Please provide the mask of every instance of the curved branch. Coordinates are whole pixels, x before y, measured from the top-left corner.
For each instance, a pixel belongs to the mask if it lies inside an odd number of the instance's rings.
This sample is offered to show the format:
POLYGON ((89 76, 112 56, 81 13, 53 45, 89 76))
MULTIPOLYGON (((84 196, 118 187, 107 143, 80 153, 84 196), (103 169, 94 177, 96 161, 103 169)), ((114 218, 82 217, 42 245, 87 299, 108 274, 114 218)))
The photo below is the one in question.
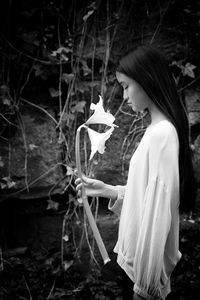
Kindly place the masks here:
POLYGON ((22 101, 38 109, 42 111, 46 114, 53 120, 56 125, 57 125, 57 122, 55 118, 49 113, 48 112, 48 111, 38 105, 34 104, 23 98, 21 98, 22 101))

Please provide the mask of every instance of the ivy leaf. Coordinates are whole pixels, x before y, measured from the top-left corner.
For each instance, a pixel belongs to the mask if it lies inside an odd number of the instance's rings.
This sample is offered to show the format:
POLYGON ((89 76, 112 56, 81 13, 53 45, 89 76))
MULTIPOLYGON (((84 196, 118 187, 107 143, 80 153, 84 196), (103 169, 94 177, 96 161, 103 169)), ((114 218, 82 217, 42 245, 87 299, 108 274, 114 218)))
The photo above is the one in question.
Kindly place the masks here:
POLYGON ((43 69, 41 65, 39 64, 37 64, 33 67, 35 71, 35 76, 38 77, 42 75, 43 73, 43 69))
POLYGON ((73 121, 75 118, 74 114, 70 113, 64 113, 62 117, 62 122, 65 122, 71 120, 73 121))
POLYGON ((1 189, 4 189, 8 186, 4 183, 0 182, 0 185, 1 189))
POLYGON ((70 73, 71 74, 63 73, 62 76, 62 80, 66 82, 67 84, 73 80, 74 76, 74 74, 70 73))
POLYGON ((53 89, 55 88, 50 88, 49 91, 52 98, 58 97, 62 95, 62 92, 58 90, 53 89))
POLYGON ((74 173, 72 168, 68 166, 67 165, 67 170, 66 175, 70 176, 74 174, 72 173, 74 173))
POLYGON ((192 78, 195 78, 195 75, 193 70, 197 67, 196 66, 190 63, 189 62, 185 64, 185 66, 183 65, 183 61, 181 60, 177 61, 173 61, 171 64, 171 66, 175 65, 179 68, 180 68, 183 75, 184 76, 188 76, 192 78))
POLYGON ((88 66, 86 61, 85 60, 81 60, 82 66, 82 68, 84 76, 88 76, 87 75, 92 73, 92 71, 88 66))
POLYGON ((4 100, 3 98, 3 104, 9 106, 11 106, 11 102, 10 99, 5 98, 4 100))
POLYGON ((195 75, 193 70, 197 67, 196 66, 190 63, 186 63, 185 67, 182 69, 182 72, 185 77, 186 75, 192 78, 195 78, 195 75))
POLYGON ((62 60, 67 61, 69 60, 69 57, 67 56, 69 52, 73 52, 71 51, 73 50, 68 47, 62 47, 64 46, 60 47, 56 50, 51 53, 51 56, 54 57, 60 56, 62 60))
POLYGON ((66 272, 71 266, 72 266, 74 261, 72 260, 68 261, 63 261, 63 267, 66 272))
POLYGON ((67 235, 63 236, 63 240, 66 242, 70 241, 69 240, 69 236, 66 234, 67 235))
POLYGON ((5 177, 1 178, 6 182, 6 186, 9 190, 10 189, 16 185, 16 183, 8 176, 9 177, 5 177))
POLYGON ((86 102, 87 101, 82 101, 78 102, 74 107, 73 106, 71 110, 74 114, 74 112, 79 112, 84 113, 84 109, 86 102))
POLYGON ((83 17, 83 21, 86 22, 89 17, 94 13, 94 10, 89 10, 87 14, 83 17))
POLYGON ((72 51, 69 47, 59 47, 58 49, 52 52, 52 56, 55 56, 56 54, 60 54, 64 52, 64 53, 68 53, 72 51))
POLYGON ((56 210, 57 212, 59 205, 59 203, 54 201, 50 199, 46 201, 48 202, 47 210, 51 210, 49 209, 56 210))
POLYGON ((38 148, 39 147, 34 144, 29 144, 29 148, 31 151, 38 148))

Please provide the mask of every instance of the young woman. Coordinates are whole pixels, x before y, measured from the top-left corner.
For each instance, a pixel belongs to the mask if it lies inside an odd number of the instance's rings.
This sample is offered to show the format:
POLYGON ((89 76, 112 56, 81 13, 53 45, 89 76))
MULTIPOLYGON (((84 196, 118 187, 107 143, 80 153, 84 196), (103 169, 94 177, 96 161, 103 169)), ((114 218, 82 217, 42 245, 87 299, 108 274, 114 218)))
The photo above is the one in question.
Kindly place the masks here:
POLYGON ((114 250, 117 254, 117 261, 124 273, 124 299, 150 299, 165 299, 170 292, 170 276, 181 257, 179 250, 179 213, 190 211, 193 206, 192 198, 194 198, 193 173, 189 142, 189 125, 184 105, 178 96, 174 80, 170 73, 166 60, 158 50, 150 46, 140 46, 122 58, 116 72, 117 80, 123 88, 123 97, 135 112, 148 109, 151 118, 151 122, 130 161, 129 171, 126 186, 113 186, 98 180, 84 177, 83 182, 78 178, 76 182, 78 194, 81 195, 81 190, 83 183, 88 196, 97 196, 110 198, 109 209, 120 215, 118 240, 114 250))

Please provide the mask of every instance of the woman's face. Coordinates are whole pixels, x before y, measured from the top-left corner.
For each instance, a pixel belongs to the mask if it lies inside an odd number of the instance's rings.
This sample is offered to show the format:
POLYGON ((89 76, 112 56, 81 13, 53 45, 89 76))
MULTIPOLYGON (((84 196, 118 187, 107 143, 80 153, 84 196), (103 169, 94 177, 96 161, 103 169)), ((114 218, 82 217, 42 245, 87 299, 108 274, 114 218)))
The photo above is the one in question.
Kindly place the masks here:
POLYGON ((116 76, 119 83, 123 88, 123 99, 126 100, 128 105, 136 112, 142 111, 147 108, 149 109, 150 108, 151 100, 141 86, 135 81, 131 78, 122 73, 118 72, 116 72, 116 76))

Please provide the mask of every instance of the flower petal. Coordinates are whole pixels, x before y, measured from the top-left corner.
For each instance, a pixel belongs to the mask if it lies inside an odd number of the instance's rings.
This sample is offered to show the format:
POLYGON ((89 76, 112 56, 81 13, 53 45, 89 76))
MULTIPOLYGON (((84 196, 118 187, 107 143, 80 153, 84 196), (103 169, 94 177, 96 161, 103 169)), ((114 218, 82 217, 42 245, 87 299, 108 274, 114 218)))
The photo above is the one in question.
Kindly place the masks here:
POLYGON ((106 140, 108 140, 112 133, 114 129, 114 127, 113 125, 110 129, 103 133, 101 133, 97 132, 90 128, 87 128, 89 137, 90 138, 91 146, 91 152, 89 160, 91 160, 96 152, 98 151, 101 154, 103 154, 105 150, 105 144, 106 140))
POLYGON ((110 113, 105 111, 103 107, 103 100, 101 96, 99 96, 99 102, 96 104, 92 103, 90 107, 91 110, 94 110, 94 112, 92 116, 87 120, 85 124, 87 125, 92 124, 104 124, 110 126, 116 126, 116 125, 112 123, 115 121, 115 117, 110 113))

